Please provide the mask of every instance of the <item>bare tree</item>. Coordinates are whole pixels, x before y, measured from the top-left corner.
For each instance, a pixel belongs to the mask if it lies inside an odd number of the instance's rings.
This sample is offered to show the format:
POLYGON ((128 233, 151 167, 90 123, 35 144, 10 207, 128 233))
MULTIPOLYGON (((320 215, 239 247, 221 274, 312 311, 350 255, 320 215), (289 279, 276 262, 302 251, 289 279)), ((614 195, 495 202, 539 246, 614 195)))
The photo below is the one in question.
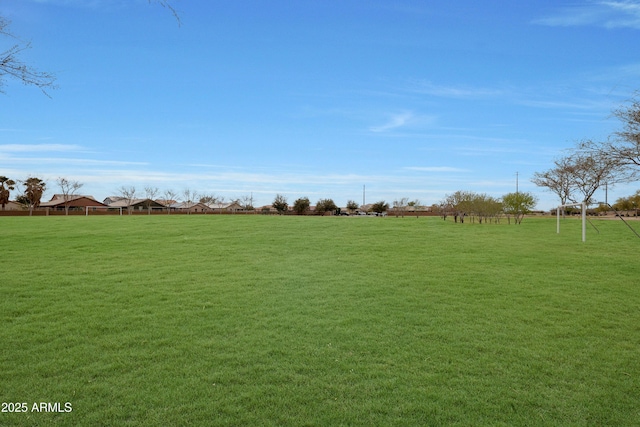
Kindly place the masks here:
POLYGON ((0 34, 12 39, 14 43, 11 47, 0 54, 0 92, 5 93, 2 89, 5 83, 6 78, 16 79, 26 85, 32 85, 38 87, 45 95, 49 96, 46 89, 55 89, 55 76, 50 73, 40 71, 27 64, 22 60, 21 55, 24 51, 31 48, 31 43, 21 40, 16 36, 11 33, 9 29, 10 21, 0 15, 0 34))
POLYGON ((178 25, 181 25, 181 20, 179 15, 176 9, 172 6, 170 1, 168 0, 148 0, 150 4, 151 2, 158 3, 158 4, 167 9, 171 12, 178 23, 178 25))
POLYGON ((63 197, 63 201, 65 210, 65 215, 68 215, 70 202, 72 201, 77 194, 77 191, 84 185, 77 181, 71 181, 63 177, 59 177, 56 182, 60 189, 63 197))
POLYGON ((250 211, 254 210, 253 201, 253 196, 251 193, 250 195, 246 195, 241 197, 239 200, 242 207, 245 211, 250 211))
POLYGON ((119 193, 125 201, 127 205, 126 204, 128 214, 131 215, 132 208, 131 207, 132 204, 135 199, 136 190, 134 186, 127 187, 123 186, 119 189, 119 193))
POLYGON ((216 205, 218 209, 220 214, 222 214, 222 209, 225 205, 225 197, 223 196, 214 196, 213 195, 214 199, 212 203, 216 205))
POLYGON ((599 157, 604 157, 610 162, 614 162, 625 169, 630 174, 632 179, 637 177, 640 166, 640 93, 639 90, 630 101, 625 105, 613 111, 613 116, 619 119, 622 123, 622 130, 616 132, 605 142, 596 142, 589 140, 581 142, 580 149, 589 152, 596 152, 599 157))
POLYGON ((572 189, 573 191, 571 174, 572 166, 572 160, 568 157, 564 157, 554 161, 555 166, 549 170, 544 172, 535 172, 532 181, 535 185, 545 188, 554 193, 559 197, 561 206, 567 204, 567 201, 572 198, 572 189))
MULTIPOLYGON (((5 84, 5 78, 15 79, 26 85, 34 86, 40 89, 46 96, 50 97, 48 90, 56 89, 57 87, 55 83, 56 79, 55 75, 49 72, 40 71, 23 61, 21 54, 26 50, 31 49, 31 42, 22 40, 13 34, 9 29, 10 21, 4 17, 0 15, 0 34, 12 39, 14 43, 10 48, 0 53, 0 93, 4 93, 2 88, 5 84)), ((148 0, 149 3, 156 3, 170 11, 177 21, 178 25, 181 25, 180 17, 177 11, 169 0, 148 0)))
POLYGON ((152 214, 151 213, 151 209, 152 203, 155 199, 158 193, 159 193, 159 189, 156 187, 152 187, 148 186, 144 188, 145 192, 145 195, 147 199, 145 202, 146 205, 148 210, 148 215, 152 214))
POLYGON ((616 132, 603 142, 588 140, 582 141, 578 146, 579 150, 617 168, 615 178, 617 182, 629 182, 637 180, 640 176, 640 91, 637 91, 626 104, 613 111, 612 115, 622 122, 622 129, 616 132))
POLYGON ((416 200, 409 201, 407 204, 407 209, 410 207, 414 209, 414 213, 416 214, 416 218, 420 217, 419 216, 419 212, 421 205, 421 203, 419 199, 414 199, 416 200))
POLYGON ((164 203, 163 203, 167 208, 167 213, 170 214, 171 210, 171 204, 172 204, 176 201, 177 193, 170 189, 166 189, 163 194, 164 198, 164 203))
POLYGON ((201 195, 198 202, 209 205, 214 204, 217 200, 216 196, 212 194, 208 194, 210 195, 201 195))
POLYGON ((208 194, 210 195, 201 195, 199 198, 199 202, 203 204, 207 207, 207 212, 209 209, 213 209, 213 206, 217 203, 218 197, 212 194, 208 194))
POLYGON ((403 219, 406 209, 407 208, 409 199, 406 197, 394 200, 393 205, 394 212, 396 217, 400 214, 403 219))
POLYGON ((588 204, 593 202, 592 198, 594 194, 603 184, 608 183, 616 182, 620 167, 618 163, 606 155, 600 155, 594 152, 590 153, 585 151, 577 150, 569 157, 567 165, 570 183, 571 187, 581 194, 581 200, 577 200, 574 195, 570 195, 569 200, 575 203, 579 203, 584 202, 588 204))
POLYGON ((195 202, 198 198, 197 192, 193 191, 188 188, 187 188, 183 190, 182 194, 184 199, 183 201, 187 209, 187 214, 191 214, 191 209, 195 203, 195 202))

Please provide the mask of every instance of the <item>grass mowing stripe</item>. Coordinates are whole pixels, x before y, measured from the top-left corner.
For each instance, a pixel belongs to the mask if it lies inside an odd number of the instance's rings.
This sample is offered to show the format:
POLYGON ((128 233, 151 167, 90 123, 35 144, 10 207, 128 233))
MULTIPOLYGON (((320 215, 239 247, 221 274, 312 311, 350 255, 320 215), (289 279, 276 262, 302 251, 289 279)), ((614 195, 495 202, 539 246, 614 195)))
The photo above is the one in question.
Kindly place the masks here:
POLYGON ((423 425, 532 425, 634 425, 640 415, 637 352, 640 343, 637 244, 621 223, 598 221, 599 234, 590 233, 586 243, 580 242, 579 221, 565 220, 559 236, 551 219, 527 219, 520 226, 501 224, 455 224, 435 218, 349 218, 233 216, 178 216, 3 218, 0 230, 4 244, 3 253, 13 272, 1 284, 0 320, 2 401, 72 401, 72 414, 0 414, 1 425, 158 425, 423 425))

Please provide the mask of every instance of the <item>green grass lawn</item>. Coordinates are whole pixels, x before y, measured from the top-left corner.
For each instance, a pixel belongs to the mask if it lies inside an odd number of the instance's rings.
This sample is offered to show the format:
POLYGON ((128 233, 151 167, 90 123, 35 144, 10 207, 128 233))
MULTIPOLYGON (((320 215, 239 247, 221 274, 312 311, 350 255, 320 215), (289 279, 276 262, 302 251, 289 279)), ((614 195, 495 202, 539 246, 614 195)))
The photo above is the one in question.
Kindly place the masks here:
POLYGON ((0 401, 28 404, 27 413, 0 413, 1 426, 67 425, 71 426, 302 425, 312 426, 523 425, 579 426, 640 425, 640 240, 619 221, 594 221, 600 233, 589 227, 586 243, 581 242, 579 220, 563 220, 561 234, 556 234, 555 219, 528 218, 520 225, 455 223, 437 218, 374 218, 161 215, 157 216, 0 217, 2 276, 0 280, 0 401), (72 412, 39 413, 31 409, 41 402, 72 404, 72 412))

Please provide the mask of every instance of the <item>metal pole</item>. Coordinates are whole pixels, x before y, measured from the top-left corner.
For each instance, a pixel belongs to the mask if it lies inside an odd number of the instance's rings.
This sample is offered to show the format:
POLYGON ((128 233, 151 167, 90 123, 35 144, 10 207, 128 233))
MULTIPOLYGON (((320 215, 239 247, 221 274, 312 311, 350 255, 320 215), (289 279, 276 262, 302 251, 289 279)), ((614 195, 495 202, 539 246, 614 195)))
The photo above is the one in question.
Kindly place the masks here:
POLYGON ((584 201, 581 205, 582 211, 582 241, 585 242, 586 240, 586 210, 587 206, 585 202, 584 201))

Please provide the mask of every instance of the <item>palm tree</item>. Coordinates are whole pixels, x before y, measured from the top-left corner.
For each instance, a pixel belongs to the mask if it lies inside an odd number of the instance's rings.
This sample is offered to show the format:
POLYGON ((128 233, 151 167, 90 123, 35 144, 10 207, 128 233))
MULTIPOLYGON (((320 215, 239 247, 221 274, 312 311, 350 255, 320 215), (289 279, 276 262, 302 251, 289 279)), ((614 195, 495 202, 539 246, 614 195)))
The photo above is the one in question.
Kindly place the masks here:
POLYGON ((29 206, 30 216, 32 215, 33 209, 39 206, 43 194, 45 190, 46 184, 42 179, 31 177, 22 183, 25 185, 24 196, 29 206))
POLYGON ((5 205, 8 203, 10 195, 10 191, 15 189, 16 182, 4 176, 0 176, 0 204, 4 212, 5 208, 5 205))

